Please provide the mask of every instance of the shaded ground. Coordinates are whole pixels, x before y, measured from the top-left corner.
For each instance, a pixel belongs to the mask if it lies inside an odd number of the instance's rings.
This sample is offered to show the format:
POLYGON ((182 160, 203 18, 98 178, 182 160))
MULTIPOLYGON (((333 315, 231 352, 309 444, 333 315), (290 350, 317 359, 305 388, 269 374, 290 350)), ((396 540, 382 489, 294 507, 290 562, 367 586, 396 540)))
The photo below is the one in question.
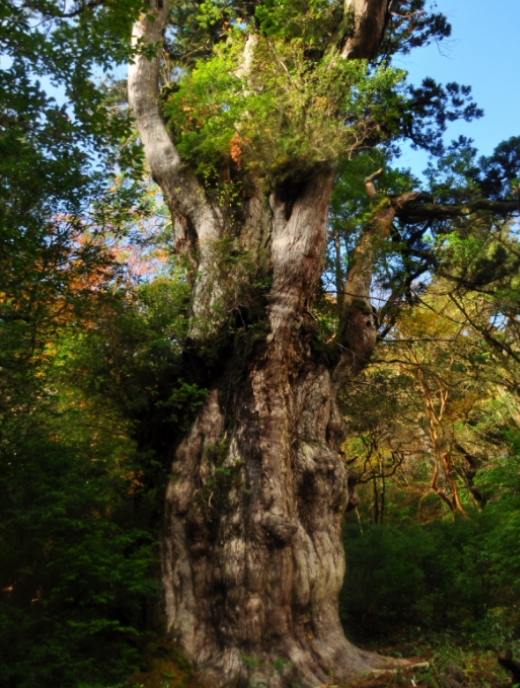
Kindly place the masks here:
MULTIPOLYGON (((430 639, 419 638, 413 642, 407 642, 366 645, 365 649, 376 651, 385 656, 413 659, 418 662, 428 661, 429 667, 403 668, 392 674, 371 675, 347 684, 336 684, 338 688, 504 688, 511 687, 511 681, 505 671, 496 663, 496 652, 473 649, 446 637, 430 639)), ((186 660, 175 647, 165 642, 158 641, 150 644, 144 654, 141 668, 131 678, 124 688, 203 688, 186 660)))
POLYGON ((429 641, 421 637, 414 642, 405 642, 373 645, 369 648, 387 656, 419 659, 430 663, 428 668, 404 668, 396 673, 362 678, 355 682, 348 684, 349 688, 402 688, 406 687, 423 688, 506 688, 512 685, 507 673, 498 665, 495 652, 490 650, 475 649, 446 637, 440 637, 429 641))

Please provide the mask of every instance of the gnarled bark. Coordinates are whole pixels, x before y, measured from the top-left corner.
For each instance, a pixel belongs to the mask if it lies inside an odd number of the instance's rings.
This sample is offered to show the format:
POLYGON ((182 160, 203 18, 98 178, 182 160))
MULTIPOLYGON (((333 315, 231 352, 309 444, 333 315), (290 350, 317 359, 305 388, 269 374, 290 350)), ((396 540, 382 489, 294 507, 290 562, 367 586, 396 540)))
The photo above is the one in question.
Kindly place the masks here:
MULTIPOLYGON (((343 511, 355 504, 354 481, 338 451, 345 432, 336 399, 339 382, 356 374, 367 361, 375 344, 373 321, 347 301, 342 332, 350 332, 347 346, 345 337, 337 339, 342 355, 327 363, 312 347, 316 325, 311 309, 323 268, 327 236, 329 196, 334 182, 334 169, 321 169, 311 180, 295 185, 290 194, 273 191, 267 199, 260 186, 243 204, 241 226, 233 226, 233 235, 270 283, 264 316, 238 332, 222 356, 206 402, 173 454, 172 479, 167 490, 162 560, 166 618, 169 631, 211 686, 248 686, 262 681, 271 687, 294 684, 318 686, 333 676, 343 680, 365 670, 385 665, 385 659, 358 650, 344 638, 337 604, 345 567, 340 528, 343 511)), ((175 222, 178 249, 192 253, 198 262, 190 342, 196 347, 218 328, 218 318, 205 331, 200 322, 224 294, 214 247, 228 231, 223 214, 209 199, 195 176, 183 165, 161 119, 157 98, 158 60, 137 56, 129 72, 130 101, 152 174, 161 187, 175 222)), ((160 42, 168 11, 165 0, 152 6, 157 21, 142 18, 134 27, 134 44, 160 42)), ((359 296, 366 307, 374 255, 364 243, 357 267, 370 273, 359 296)), ((365 234, 368 242, 374 232, 386 231, 395 211, 393 204, 387 218, 377 217, 365 234)), ((363 8, 386 8, 386 0, 357 0, 355 14, 363 8)))
POLYGON ((273 269, 267 332, 254 332, 237 344, 223 376, 217 380, 198 418, 176 451, 166 502, 166 529, 163 544, 163 578, 168 626, 173 636, 211 685, 252 685, 261 680, 274 687, 298 681, 309 686, 322 685, 331 675, 343 679, 386 663, 383 659, 358 650, 345 639, 338 613, 337 602, 345 567, 340 528, 344 511, 356 502, 353 481, 338 451, 343 437, 343 420, 336 401, 337 386, 330 368, 318 360, 309 343, 314 323, 308 309, 321 273, 327 226, 327 207, 333 176, 330 172, 309 183, 286 220, 286 205, 273 194, 267 220, 271 227, 270 253, 273 269))
POLYGON ((331 675, 344 679, 385 662, 358 650, 345 639, 338 614, 337 599, 344 575, 344 557, 340 534, 340 522, 349 500, 349 474, 337 451, 342 435, 342 419, 335 402, 330 371, 306 357, 296 360, 291 351, 280 352, 275 341, 264 343, 256 355, 235 368, 229 379, 214 388, 191 431, 181 443, 173 465, 173 479, 167 494, 166 530, 163 548, 163 576, 168 624, 172 634, 211 685, 253 685, 261 679, 272 687, 295 683, 312 686, 324 684, 331 675))

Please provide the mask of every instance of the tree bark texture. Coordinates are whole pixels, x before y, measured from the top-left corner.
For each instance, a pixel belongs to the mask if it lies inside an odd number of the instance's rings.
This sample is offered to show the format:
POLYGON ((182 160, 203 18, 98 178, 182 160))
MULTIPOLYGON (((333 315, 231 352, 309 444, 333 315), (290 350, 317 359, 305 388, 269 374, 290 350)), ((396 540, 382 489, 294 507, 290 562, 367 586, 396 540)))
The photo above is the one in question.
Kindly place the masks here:
POLYGON ((348 470, 338 452, 343 436, 343 420, 337 404, 333 372, 313 354, 310 344, 313 322, 307 306, 320 275, 327 225, 327 208, 332 174, 309 185, 287 221, 275 221, 286 212, 276 199, 271 200, 273 282, 269 310, 269 330, 237 343, 232 357, 187 436, 178 447, 173 464, 173 478, 167 493, 166 531, 163 548, 163 576, 168 624, 173 636, 212 685, 253 685, 261 680, 274 687, 298 681, 311 686, 326 684, 328 676, 346 678, 383 662, 354 648, 344 637, 338 613, 338 597, 345 569, 341 532, 341 516, 356 497, 348 470))
MULTIPOLYGON (((231 273, 224 280, 218 271, 218 241, 231 234, 261 275, 270 276, 263 318, 238 331, 220 360, 208 397, 192 425, 174 451, 171 480, 166 495, 165 529, 162 544, 162 568, 168 631, 210 686, 317 686, 387 665, 384 659, 359 650, 346 641, 337 609, 345 568, 340 524, 345 510, 356 503, 354 482, 339 452, 344 435, 343 421, 337 402, 338 388, 365 366, 375 345, 375 324, 368 305, 373 255, 367 245, 360 253, 354 274, 347 278, 357 291, 345 300, 344 326, 331 346, 334 355, 326 357, 313 346, 317 326, 311 310, 324 264, 328 227, 328 206, 335 170, 321 170, 313 179, 297 185, 290 194, 272 191, 268 196, 260 187, 243 205, 241 226, 226 227, 225 215, 216 207, 194 175, 184 167, 162 121, 157 102, 159 60, 137 56, 129 71, 129 98, 152 174, 160 185, 172 214, 177 250, 189 254, 196 267, 190 335, 192 347, 205 346, 220 328, 217 304, 229 290, 229 284, 256 279, 254 272, 247 276, 231 273)), ((143 17, 134 27, 134 44, 160 42, 168 12, 166 0, 151 7, 157 16, 154 23, 143 17)), ((364 238, 365 243, 386 232, 396 211, 386 207, 364 238)), ((387 0, 356 0, 356 12, 373 7, 386 8, 387 0)))
POLYGON ((362 58, 369 59, 375 54, 382 38, 387 16, 392 4, 392 0, 345 0, 345 36, 342 43, 341 54, 345 59, 362 58))

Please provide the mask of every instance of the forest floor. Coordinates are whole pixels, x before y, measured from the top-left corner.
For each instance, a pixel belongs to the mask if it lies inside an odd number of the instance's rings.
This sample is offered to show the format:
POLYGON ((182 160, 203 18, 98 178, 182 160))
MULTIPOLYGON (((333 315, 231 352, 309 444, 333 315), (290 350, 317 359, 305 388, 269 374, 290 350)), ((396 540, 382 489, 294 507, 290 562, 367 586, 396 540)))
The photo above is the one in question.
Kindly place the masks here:
POLYGON ((366 677, 347 684, 349 688, 403 688, 407 687, 428 688, 511 688, 512 683, 506 671, 498 665, 496 652, 490 650, 474 649, 460 639, 440 636, 429 640, 420 637, 413 641, 397 641, 382 643, 365 643, 364 649, 371 650, 388 657, 405 658, 417 663, 417 667, 404 668, 395 672, 366 677))
MULTIPOLYGON (((430 639, 420 637, 413 641, 398 641, 374 643, 364 643, 364 648, 388 657, 413 659, 416 667, 399 669, 398 672, 366 676, 347 684, 336 684, 336 688, 503 688, 510 688, 512 683, 507 674, 497 663, 496 652, 473 649, 457 639, 443 636, 430 639)), ((203 688, 188 663, 177 649, 161 641, 151 644, 144 656, 142 669, 134 674, 125 688, 203 688)))

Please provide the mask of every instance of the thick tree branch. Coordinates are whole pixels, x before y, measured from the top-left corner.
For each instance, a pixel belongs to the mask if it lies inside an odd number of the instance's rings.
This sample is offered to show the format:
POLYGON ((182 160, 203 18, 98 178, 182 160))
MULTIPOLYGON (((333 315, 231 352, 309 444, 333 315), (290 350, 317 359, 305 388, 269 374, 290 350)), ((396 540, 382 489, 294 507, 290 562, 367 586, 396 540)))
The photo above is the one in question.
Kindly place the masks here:
POLYGON ((380 169, 365 179, 365 187, 367 194, 373 203, 377 204, 372 217, 365 225, 352 254, 345 282, 345 296, 335 342, 343 350, 334 373, 336 383, 341 384, 357 375, 367 364, 376 344, 377 328, 372 310, 370 294, 375 256, 378 242, 388 236, 395 216, 395 206, 386 198, 382 203, 377 200, 376 189, 373 181, 382 174, 384 170, 380 169))
POLYGON ((418 192, 408 192, 396 197, 378 198, 374 181, 384 172, 380 169, 365 178, 365 189, 374 206, 373 216, 366 224, 353 251, 345 282, 344 290, 345 294, 335 343, 341 347, 343 351, 334 374, 336 380, 341 383, 353 378, 366 366, 376 345, 378 325, 372 308, 371 289, 376 252, 381 241, 390 236, 395 217, 402 213, 421 196, 418 192))
POLYGON ((169 9, 168 0, 151 0, 150 13, 156 20, 151 22, 148 15, 142 15, 134 25, 132 35, 132 45, 138 52, 128 70, 128 91, 130 108, 133 112, 152 176, 161 188, 172 214, 177 250, 184 251, 192 248, 196 237, 201 245, 218 237, 221 220, 219 212, 208 202, 205 192, 193 173, 184 166, 164 124, 159 107, 159 77, 160 59, 158 50, 162 42, 169 9), (155 50, 155 56, 149 60, 145 53, 147 49, 155 50))
MULTIPOLYGON (((384 171, 380 169, 365 178, 365 187, 367 195, 375 206, 372 217, 366 224, 353 251, 344 286, 344 294, 338 331, 334 341, 344 350, 336 370, 336 375, 342 382, 355 376, 367 363, 375 346, 377 325, 373 315, 370 294, 376 250, 379 242, 390 236, 394 219, 412 223, 426 220, 430 221, 465 216, 478 211, 487 211, 502 215, 510 215, 518 210, 518 201, 495 201, 480 199, 466 204, 450 205, 435 204, 429 194, 418 192, 408 192, 394 197, 378 198, 374 182, 384 171)), ((412 280, 428 268, 427 262, 412 273, 400 288, 409 287, 412 280)))
POLYGON ((415 192, 408 192, 395 197, 377 201, 374 181, 383 174, 384 170, 380 169, 365 179, 365 190, 371 201, 377 204, 372 217, 367 223, 363 230, 353 253, 345 283, 345 292, 351 295, 347 297, 346 303, 352 304, 356 301, 363 301, 367 308, 371 308, 370 290, 372 281, 373 268, 377 243, 390 235, 394 218, 400 213, 405 211, 409 204, 414 202, 419 194, 415 192))
POLYGON ((384 170, 383 168, 379 168, 376 172, 369 176, 365 178, 365 189, 367 194, 370 199, 374 198, 377 192, 374 182, 377 178, 383 174, 384 170))
POLYGON ((153 179, 159 184, 171 213, 176 251, 189 254, 192 264, 197 264, 197 273, 193 291, 192 310, 189 337, 193 342, 209 339, 220 328, 222 316, 215 307, 222 293, 219 277, 215 268, 215 242, 220 236, 223 223, 221 210, 209 201, 203 188, 193 172, 183 163, 167 130, 161 115, 159 103, 159 81, 160 59, 158 49, 162 42, 169 11, 169 0, 151 0, 149 14, 142 15, 134 25, 132 35, 132 45, 138 51, 128 71, 128 84, 129 104, 135 117, 138 131, 144 147, 145 154, 153 179), (146 55, 150 50, 155 53, 150 60, 146 55))
POLYGON ((386 24, 388 11, 392 0, 345 0, 344 20, 345 24, 345 37, 340 52, 341 56, 346 59, 370 59, 375 56, 380 45, 386 24))
POLYGON ((478 211, 488 211, 500 215, 510 215, 519 211, 518 201, 494 201, 483 199, 479 199, 470 203, 455 205, 417 202, 417 197, 415 202, 408 203, 396 210, 396 215, 402 222, 415 222, 430 219, 434 219, 441 220, 469 215, 478 211))

